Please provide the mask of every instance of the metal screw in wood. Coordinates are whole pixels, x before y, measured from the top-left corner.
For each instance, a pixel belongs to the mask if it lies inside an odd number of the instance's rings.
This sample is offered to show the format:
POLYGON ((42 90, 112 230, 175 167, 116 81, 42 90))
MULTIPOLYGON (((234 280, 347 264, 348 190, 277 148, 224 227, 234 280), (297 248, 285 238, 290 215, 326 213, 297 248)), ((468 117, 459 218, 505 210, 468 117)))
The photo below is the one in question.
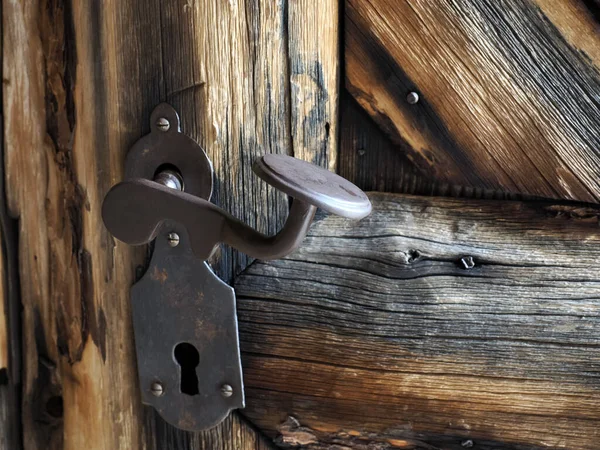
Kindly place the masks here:
POLYGON ((163 385, 159 382, 153 382, 151 386, 151 391, 154 396, 159 397, 163 395, 164 393, 164 389, 163 385))
POLYGON ((462 268, 466 270, 470 270, 471 269, 475 266, 475 262, 473 257, 471 256, 463 256, 460 261, 461 267, 462 268))
POLYGON ((170 126, 170 123, 166 118, 160 117, 156 123, 157 128, 161 131, 165 132, 169 130, 170 126))
POLYGON ((407 102, 411 105, 418 103, 419 99, 419 95, 418 93, 413 91, 408 94, 406 98, 407 102))

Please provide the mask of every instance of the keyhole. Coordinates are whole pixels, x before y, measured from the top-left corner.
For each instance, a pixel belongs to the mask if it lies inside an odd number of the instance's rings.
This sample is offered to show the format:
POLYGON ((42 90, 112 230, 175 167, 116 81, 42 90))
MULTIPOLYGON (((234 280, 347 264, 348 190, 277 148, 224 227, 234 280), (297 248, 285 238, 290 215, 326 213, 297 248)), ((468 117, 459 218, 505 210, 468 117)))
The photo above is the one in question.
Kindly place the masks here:
POLYGON ((174 350, 174 355, 175 359, 181 368, 180 391, 184 394, 192 396, 199 394, 198 384, 198 380, 195 368, 199 365, 200 357, 198 350, 191 344, 186 342, 182 342, 177 345, 174 350))

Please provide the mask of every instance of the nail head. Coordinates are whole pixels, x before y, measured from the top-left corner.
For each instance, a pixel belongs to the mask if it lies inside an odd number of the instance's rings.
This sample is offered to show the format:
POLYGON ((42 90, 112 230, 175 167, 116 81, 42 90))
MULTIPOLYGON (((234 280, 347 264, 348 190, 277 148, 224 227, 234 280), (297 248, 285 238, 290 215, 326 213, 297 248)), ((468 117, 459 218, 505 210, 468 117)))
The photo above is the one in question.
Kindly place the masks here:
POLYGON ((419 99, 419 95, 418 93, 413 91, 408 94, 406 98, 407 102, 411 105, 418 103, 419 99))
POLYGON ((472 269, 475 265, 474 257, 470 256, 463 256, 460 260, 460 264, 462 269, 468 270, 472 269))

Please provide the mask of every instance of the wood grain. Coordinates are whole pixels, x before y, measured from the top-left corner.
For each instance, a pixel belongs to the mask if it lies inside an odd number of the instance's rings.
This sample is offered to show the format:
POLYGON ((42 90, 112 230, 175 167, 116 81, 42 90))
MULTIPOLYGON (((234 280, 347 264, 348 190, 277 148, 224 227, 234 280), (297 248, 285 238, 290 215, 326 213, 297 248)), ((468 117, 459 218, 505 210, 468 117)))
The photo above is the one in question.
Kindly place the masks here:
POLYGON ((147 424, 149 432, 153 438, 148 448, 162 449, 189 449, 240 450, 272 450, 276 448, 269 440, 250 426, 240 414, 230 414, 222 424, 206 432, 200 433, 182 433, 161 420, 156 420, 153 413, 147 415, 147 424))
POLYGON ((338 0, 323 0, 316 2, 309 0, 290 0, 288 8, 289 60, 291 131, 294 156, 327 168, 331 171, 336 171, 338 138, 339 43, 339 11, 338 0))
MULTIPOLYGON (((4 193, 4 166, 0 156, 0 306, 0 449, 21 449, 20 402, 21 369, 20 364, 21 355, 20 340, 20 304, 18 294, 18 287, 16 224, 8 215, 4 193)), ((0 141, 0 152, 4 155, 4 143, 0 141)))
MULTIPOLYGON (((17 330, 15 322, 15 309, 18 308, 13 290, 16 288, 14 281, 11 277, 15 272, 7 266, 14 263, 13 256, 11 252, 15 247, 7 240, 13 237, 12 226, 7 224, 7 220, 4 202, 0 199, 0 239, 1 243, 0 250, 0 449, 12 450, 21 448, 19 391, 20 383, 20 368, 17 362, 20 358, 20 348, 17 330)), ((2 192, 2 184, 0 180, 0 196, 2 192)))
POLYGON ((15 405, 18 401, 14 384, 9 382, 5 372, 1 372, 0 375, 2 377, 0 385, 0 449, 7 450, 13 450, 21 448, 21 441, 18 409, 15 408, 15 405))
MULTIPOLYGON (((105 73, 115 66, 112 54, 101 51, 107 36, 98 29, 99 10, 84 4, 71 5, 60 2, 25 3, 7 0, 3 2, 4 54, 3 74, 4 84, 6 194, 10 213, 19 220, 19 258, 23 329, 23 380, 22 415, 23 445, 28 449, 97 447, 118 448, 124 442, 137 449, 142 445, 142 428, 137 419, 142 410, 135 381, 134 358, 127 287, 133 280, 136 259, 132 250, 113 241, 101 225, 100 208, 103 193, 122 172, 121 165, 128 144, 142 130, 133 128, 137 122, 121 123, 116 119, 125 112, 138 113, 131 102, 119 102, 119 91, 106 89, 105 82, 115 80, 105 73)), ((133 85, 140 83, 140 78, 131 77, 133 85)))
POLYGON ((365 191, 373 191, 433 196, 444 196, 483 199, 497 199, 530 200, 534 197, 521 194, 514 194, 502 191, 469 186, 452 185, 427 176, 407 157, 411 149, 404 144, 394 144, 344 88, 341 93, 340 112, 340 141, 338 173, 365 191))
POLYGON ((598 337, 600 298, 598 251, 600 240, 600 208, 525 202, 463 200, 371 193, 374 213, 357 224, 331 215, 316 223, 301 248, 285 259, 267 263, 256 262, 236 280, 241 337, 248 405, 244 414, 284 445, 309 449, 334 448, 420 449, 505 448, 595 449, 599 438, 600 408, 600 341, 598 337), (475 265, 468 270, 469 256, 475 265))
MULTIPOLYGON (((19 265, 23 311, 23 432, 25 449, 68 448, 215 448, 217 441, 226 448, 263 448, 266 444, 241 420, 231 417, 226 424, 205 434, 190 435, 171 429, 142 407, 139 400, 129 305, 129 287, 144 266, 145 249, 132 249, 114 240, 102 226, 100 208, 103 196, 111 186, 122 179, 124 156, 131 145, 149 129, 149 114, 160 101, 169 101, 180 113, 184 132, 199 141, 212 159, 216 173, 213 201, 263 232, 274 232, 287 216, 288 200, 251 175, 250 165, 254 158, 268 152, 297 154, 330 167, 335 160, 338 73, 337 2, 327 1, 316 12, 310 2, 228 1, 151 2, 135 0, 96 2, 91 1, 47 0, 35 3, 3 0, 4 42, 3 91, 4 95, 6 186, 9 213, 19 220, 19 265), (321 28, 325 33, 317 44, 313 38, 321 28), (302 107, 302 112, 292 117, 291 110, 302 107), (308 122, 301 115, 312 112, 308 122)), ((247 266, 248 258, 223 248, 211 263, 226 282, 247 266)))
POLYGON ((346 0, 345 35, 346 87, 395 144, 407 148, 407 156, 426 175, 444 183, 546 197, 595 202, 600 201, 599 166, 600 110, 597 97, 600 87, 599 56, 600 48, 599 26, 593 12, 581 0, 547 1, 480 1, 464 0, 433 3, 419 0, 400 2, 388 0, 346 0), (421 98, 416 105, 407 104, 406 95, 416 90, 421 98))

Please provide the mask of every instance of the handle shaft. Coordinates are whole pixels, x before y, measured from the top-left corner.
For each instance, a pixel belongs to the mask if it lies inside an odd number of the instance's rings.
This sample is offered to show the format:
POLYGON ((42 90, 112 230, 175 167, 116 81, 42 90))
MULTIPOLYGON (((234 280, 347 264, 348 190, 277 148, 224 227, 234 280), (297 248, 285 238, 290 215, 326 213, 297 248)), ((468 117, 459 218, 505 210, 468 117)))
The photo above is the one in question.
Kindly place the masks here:
POLYGON ((102 215, 106 226, 112 234, 120 240, 131 245, 139 245, 147 243, 155 238, 164 220, 173 220, 186 227, 194 254, 204 260, 208 259, 217 244, 223 242, 255 258, 266 260, 279 258, 294 251, 305 237, 316 211, 316 207, 300 200, 294 200, 289 216, 283 228, 275 236, 267 236, 255 230, 215 205, 201 198, 166 187, 156 182, 144 179, 131 179, 122 182, 113 187, 106 196, 103 204, 102 215))

